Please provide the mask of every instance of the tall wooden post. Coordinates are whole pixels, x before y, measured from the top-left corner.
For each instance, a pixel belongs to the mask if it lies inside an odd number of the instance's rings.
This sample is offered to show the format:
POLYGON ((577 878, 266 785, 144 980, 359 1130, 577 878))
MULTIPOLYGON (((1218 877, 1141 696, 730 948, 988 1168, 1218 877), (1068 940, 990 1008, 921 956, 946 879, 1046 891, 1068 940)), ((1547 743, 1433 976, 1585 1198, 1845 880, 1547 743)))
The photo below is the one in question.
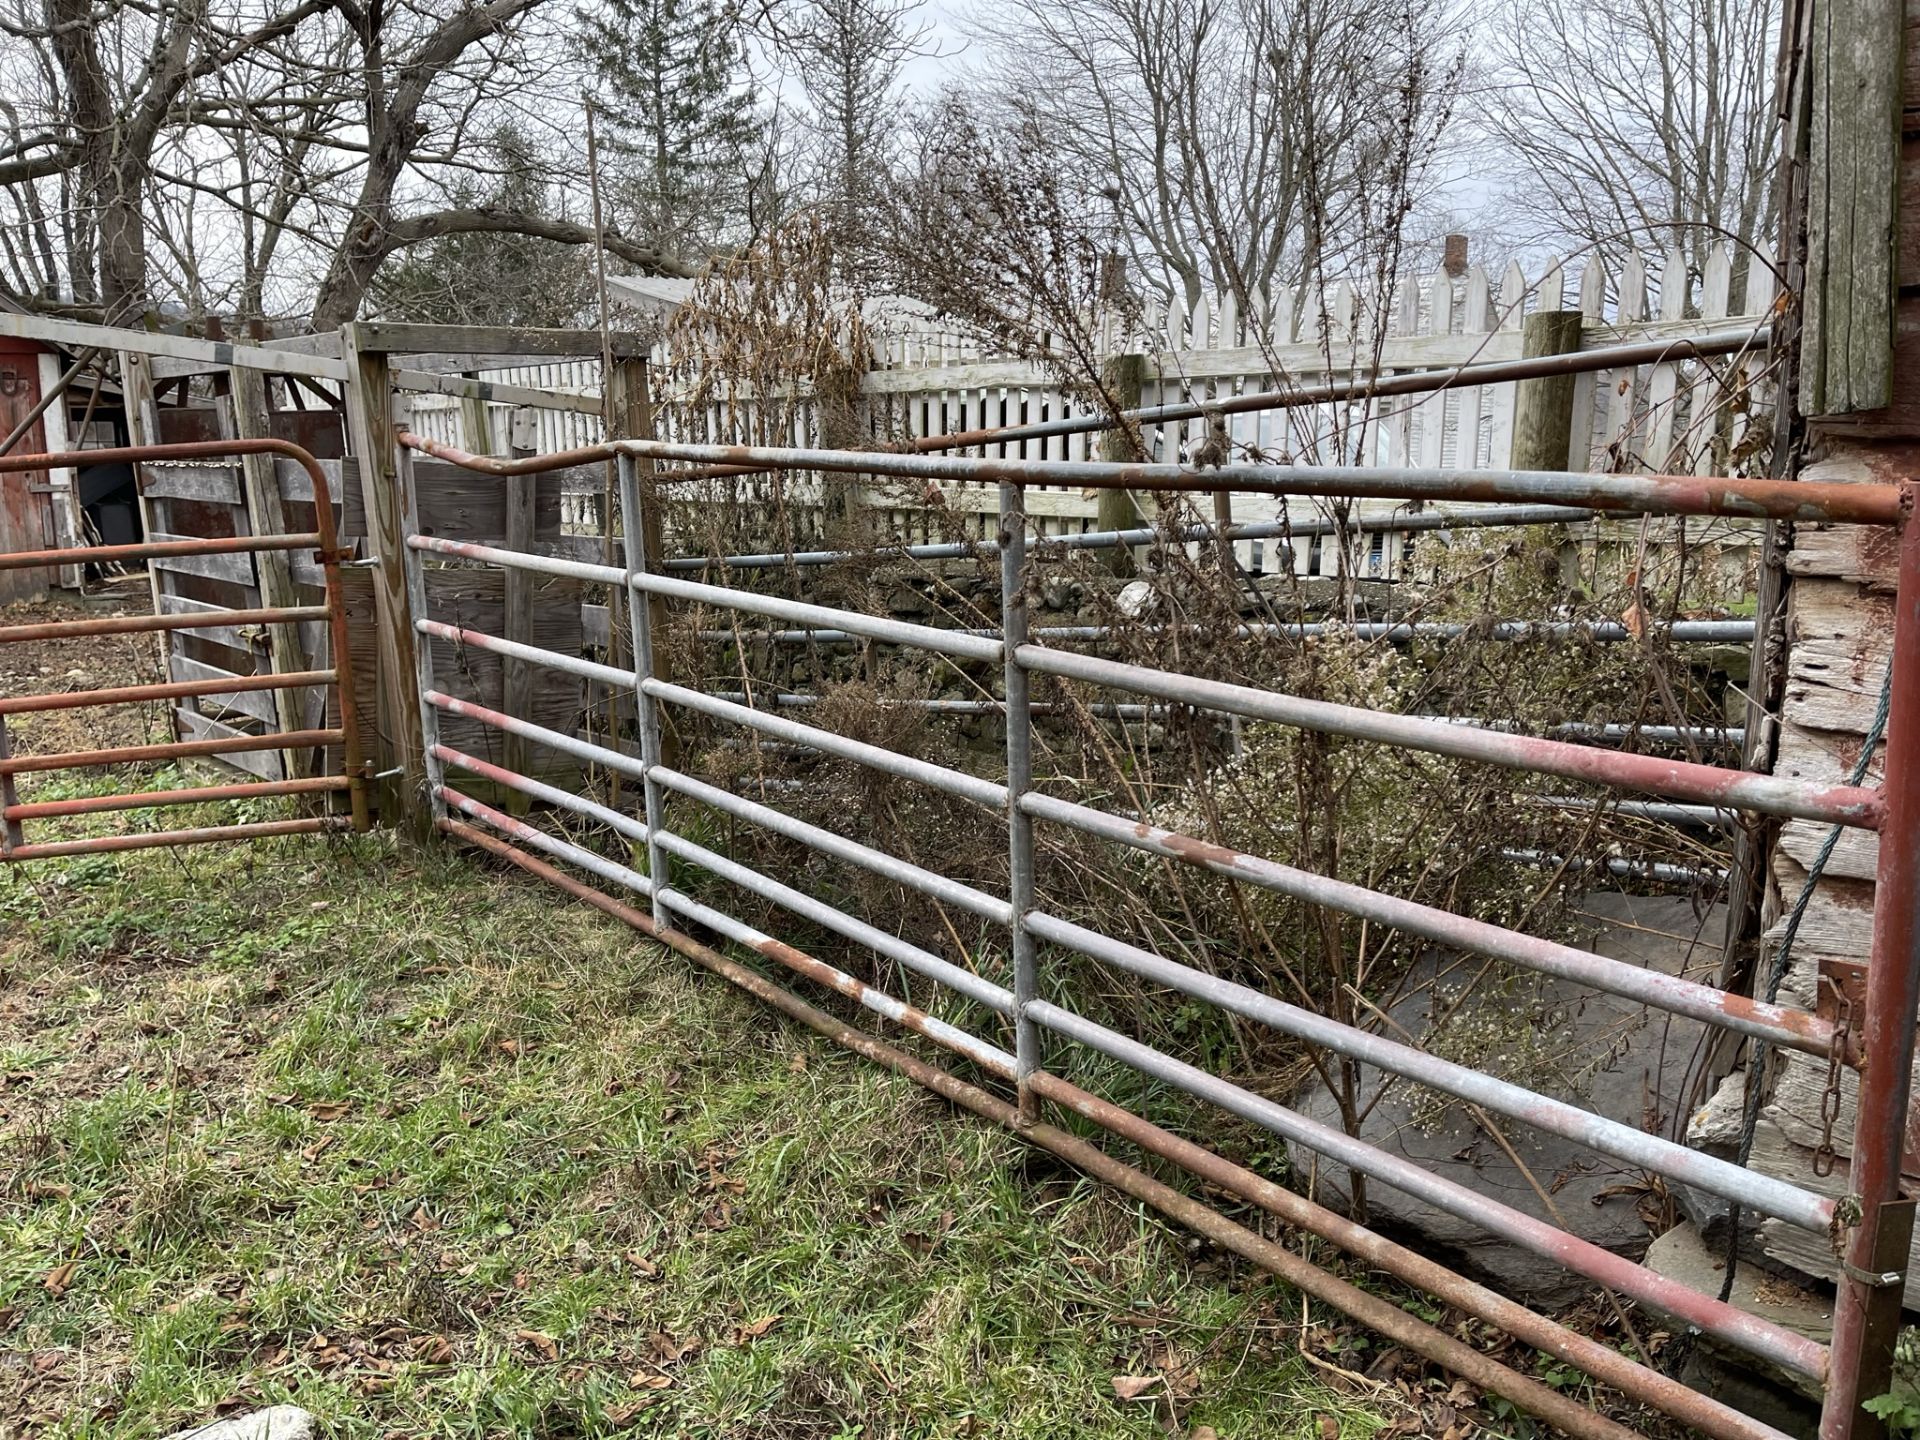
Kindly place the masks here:
MULTIPOLYGON (((1563 471, 1570 469, 1576 377, 1568 375, 1518 381, 1515 408, 1511 464, 1513 469, 1563 471)), ((1557 310, 1537 313, 1525 319, 1522 340, 1522 357, 1534 358, 1579 350, 1584 316, 1579 311, 1557 310)))
MULTIPOLYGON (((1126 409, 1139 406, 1147 378, 1147 358, 1143 353, 1113 355, 1103 366, 1102 383, 1106 393, 1126 409)), ((1143 521, 1132 492, 1119 489, 1103 489, 1098 492, 1096 528, 1102 532, 1138 528, 1143 521)), ((1101 433, 1098 456, 1102 461, 1124 463, 1142 460, 1134 432, 1122 426, 1101 433)), ((1109 569, 1116 576, 1130 576, 1136 571, 1136 555, 1131 547, 1117 546, 1107 552, 1109 569)))
POLYGON ((388 356, 364 346, 360 326, 350 323, 341 330, 341 352, 349 367, 346 398, 349 443, 358 459, 373 580, 377 690, 374 765, 382 779, 377 791, 382 813, 391 823, 403 823, 421 839, 431 831, 431 811, 427 798, 415 650, 419 639, 413 630, 403 561, 404 507, 399 485, 388 356))
MULTIPOLYGON (((1911 480, 1920 464, 1920 244, 1920 185, 1902 178, 1920 156, 1920 79, 1906 38, 1920 19, 1920 0, 1791 0, 1785 16, 1782 247, 1788 291, 1800 298, 1781 403, 1797 401, 1798 423, 1781 430, 1789 472, 1810 481, 1911 480)), ((1865 1040, 1857 1108, 1818 1058, 1783 1054, 1752 1167, 1801 1184, 1812 1183, 1821 1111, 1838 1101, 1843 1117, 1829 1128, 1843 1163, 1832 1184, 1857 1197, 1857 1221, 1844 1236, 1843 1266, 1816 1242, 1793 1260, 1837 1282, 1833 1355, 1820 1434, 1824 1440, 1879 1440, 1886 1424, 1863 1407, 1890 1389, 1893 1340, 1907 1286, 1882 1281, 1881 1273, 1910 1273, 1909 1211, 1897 1199, 1908 1130, 1911 1070, 1902 1041, 1915 1016, 1886 1013, 1869 999, 1852 1025, 1865 1040)), ((1778 715, 1775 773, 1843 778, 1871 725, 1892 656, 1894 610, 1912 612, 1911 585, 1892 606, 1896 550, 1883 532, 1802 523, 1788 529, 1782 549, 1786 683, 1778 715)), ((1912 838, 1889 830, 1865 845, 1839 845, 1811 890, 1781 999, 1834 1011, 1837 986, 1853 981, 1881 997, 1909 985, 1915 960, 1879 932, 1910 907, 1911 878, 1897 867, 1912 838), (1861 906, 1862 881, 1874 882, 1873 910, 1861 906)), ((1782 825, 1771 858, 1770 920, 1798 901, 1827 830, 1797 819, 1782 825)), ((1910 696, 1894 694, 1890 735, 1911 738, 1910 696)), ((1887 785, 1900 791, 1920 777, 1889 755, 1887 785)), ((1777 923, 1764 934, 1761 972, 1768 972, 1783 928, 1777 923)), ((1777 1256, 1780 1240, 1763 1229, 1762 1246, 1777 1256)))
MULTIPOLYGON (((236 439, 271 438, 267 380, 261 371, 232 366, 228 372, 222 426, 236 439)), ((286 533, 294 528, 288 521, 273 454, 256 454, 240 457, 247 514, 254 533, 286 533)), ((253 556, 263 604, 270 607, 292 607, 300 604, 287 551, 262 551, 253 556)), ((272 668, 279 673, 292 673, 308 668, 303 635, 287 624, 266 626, 272 668)), ((299 691, 272 691, 278 723, 283 730, 298 730, 304 725, 299 691)), ((283 752, 289 776, 315 774, 314 751, 283 752)))

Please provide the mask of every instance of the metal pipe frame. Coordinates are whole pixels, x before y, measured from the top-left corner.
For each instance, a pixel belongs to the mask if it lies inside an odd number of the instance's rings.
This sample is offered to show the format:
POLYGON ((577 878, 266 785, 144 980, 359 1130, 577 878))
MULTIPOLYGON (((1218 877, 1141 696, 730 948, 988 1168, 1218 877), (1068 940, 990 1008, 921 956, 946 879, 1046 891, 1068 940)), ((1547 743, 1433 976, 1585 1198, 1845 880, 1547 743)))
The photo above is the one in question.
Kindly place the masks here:
MULTIPOLYGON (((1024 813, 1310 903, 1598 989, 1791 1048, 1825 1056, 1832 1044, 1833 1024, 1807 1011, 1774 1005, 1395 897, 1036 792, 1026 792, 1019 802, 1024 813)), ((661 698, 698 697, 698 708, 715 717, 767 730, 811 750, 874 766, 1002 812, 1010 805, 1007 787, 706 695, 654 681, 652 693, 661 698)), ((664 784, 748 819, 1000 923, 1009 923, 1010 905, 892 857, 876 868, 871 851, 787 816, 773 822, 777 813, 664 768, 664 784)), ((635 778, 644 778, 645 765, 615 751, 440 692, 428 691, 427 703, 635 778)), ((593 663, 523 645, 526 659, 543 659, 566 671, 593 663)), ((462 630, 469 642, 494 638, 462 630)))
MULTIPOLYGON (((331 619, 331 606, 268 607, 245 610, 225 610, 177 614, 113 616, 82 620, 31 623, 0 627, 0 643, 93 636, 290 623, 331 619)), ((80 558, 92 553, 83 548, 66 553, 80 558)), ((84 563, 79 558, 64 563, 84 563)))
POLYGON ((892 475, 910 479, 1179 493, 1238 492, 1284 496, 1510 504, 1553 504, 1628 514, 1716 516, 1887 525, 1902 523, 1902 493, 1899 485, 1743 479, 1681 475, 1611 475, 1502 469, 1452 471, 1431 467, 1365 467, 1233 464, 1204 469, 1161 463, 986 459, 811 448, 689 444, 654 440, 619 440, 552 454, 505 460, 479 456, 406 432, 397 442, 455 464, 497 475, 524 474, 611 459, 622 452, 643 458, 768 469, 892 475))
MULTIPOLYGON (((0 570, 168 557, 313 549, 321 570, 325 604, 174 615, 129 616, 0 627, 0 643, 320 620, 327 622, 333 662, 329 669, 204 681, 173 682, 0 700, 0 715, 324 685, 337 689, 340 713, 339 727, 0 760, 7 780, 5 804, 14 811, 0 840, 0 859, 11 861, 97 851, 126 850, 343 827, 333 823, 265 822, 299 829, 227 826, 181 831, 170 841, 152 835, 96 837, 44 844, 20 844, 19 819, 184 803, 195 799, 346 790, 350 815, 346 827, 363 832, 370 823, 358 726, 356 689, 339 570, 342 559, 328 476, 313 454, 289 441, 265 438, 109 448, 84 452, 90 464, 182 461, 264 454, 284 456, 304 468, 312 486, 314 529, 309 532, 155 541, 123 546, 77 547, 0 554, 0 570), (229 786, 155 792, 139 807, 106 803, 56 810, 18 804, 10 779, 18 773, 259 751, 303 749, 337 743, 343 747, 343 771, 338 784, 305 785, 279 781, 280 789, 229 786)), ((50 469, 71 464, 73 452, 0 456, 0 474, 50 469)), ((108 803, 128 797, 100 797, 108 803)))
POLYGON ((0 761, 0 773, 11 774, 109 766, 132 763, 273 750, 314 748, 341 742, 345 734, 340 728, 330 728, 223 737, 201 740, 118 747, 97 750, 11 757, 0 761))
MULTIPOLYGON (((1881 904, 1876 913, 1876 958, 1883 961, 1869 979, 1867 1059, 1863 1076, 1855 1178, 1862 1181, 1860 1197, 1831 1200, 1778 1180, 1754 1174, 1375 1034, 1346 1027, 1260 992, 1198 971, 1038 909, 978 894, 972 913, 997 915, 1003 904, 1014 931, 1074 951, 1368 1064, 1424 1083, 1670 1177, 1677 1178, 1802 1228, 1846 1237, 1849 1258, 1831 1357, 1809 1342, 1732 1311, 1701 1310, 1710 1303, 1695 1295, 1691 1322, 1802 1373, 1829 1379, 1824 1440, 1854 1435, 1859 1400, 1869 1395, 1889 1357, 1911 1208, 1896 1201, 1916 1007, 1920 1004, 1920 795, 1905 795, 1920 760, 1920 702, 1912 696, 1914 667, 1920 666, 1920 539, 1904 518, 1912 504, 1905 488, 1893 486, 1821 486, 1681 477, 1599 477, 1510 472, 1339 471, 1317 467, 1225 467, 1222 471, 1196 472, 1168 466, 1100 466, 943 460, 804 450, 680 446, 651 442, 619 442, 603 451, 644 458, 989 480, 1008 484, 1049 483, 1202 490, 1283 486, 1292 493, 1410 498, 1563 501, 1626 514, 1713 514, 1903 525, 1901 601, 1894 660, 1904 679, 1895 686, 1894 718, 1889 733, 1887 783, 1878 789, 1856 786, 1815 788, 1735 771, 1635 754, 1615 754, 1443 720, 1378 715, 1235 686, 1024 644, 1017 621, 1004 635, 973 635, 976 646, 965 658, 999 660, 1010 682, 1003 708, 1031 714, 1015 676, 1037 670, 1088 683, 1131 689, 1170 704, 1183 704, 1516 768, 1633 788, 1710 807, 1711 811, 1752 810, 1884 830, 1881 853, 1881 904)), ((1010 751, 1008 786, 924 762, 723 699, 649 678, 636 686, 642 697, 678 705, 791 743, 927 784, 1006 814, 1056 820, 1137 848, 1164 855, 1351 913, 1369 914, 1380 904, 1409 905, 1353 887, 1355 894, 1329 893, 1330 877, 1307 876, 1264 861, 1045 796, 1016 781, 1018 757, 1010 751)), ((1104 1105, 1021 1058, 1017 1029, 1026 1023, 1043 1026, 1264 1125, 1299 1128, 1300 1117, 1040 999, 1031 990, 1011 997, 1016 1026, 1015 1079, 1023 1106, 996 1101, 1011 1122, 1033 1133, 1048 1128, 1033 1112, 1031 1097, 1049 1098, 1085 1113, 1104 1105)), ((1634 986, 1674 986, 1670 993, 1643 995, 1648 1004, 1820 1054, 1840 1043, 1833 1024, 1806 1012, 1760 1005, 1676 978, 1635 971, 1634 986)), ((1438 943, 1479 949, 1503 959, 1526 952, 1517 963, 1593 981, 1588 964, 1601 958, 1561 946, 1562 953, 1541 953, 1539 940, 1487 926, 1482 934, 1460 931, 1477 923, 1416 907, 1383 922, 1435 937, 1438 943)), ((833 908, 661 828, 657 822, 643 827, 650 842, 717 876, 825 923, 833 908)), ((1770 1433, 1752 1423, 1663 1391, 1660 1379, 1627 1371, 1620 1376, 1622 1388, 1685 1417, 1711 1435, 1770 1433)), ((663 576, 639 577, 613 570, 464 546, 465 557, 628 585, 630 590, 671 596, 680 583, 663 576)), ((779 813, 643 759, 638 766, 641 777, 754 822, 779 813)), ((831 837, 821 850, 925 891, 930 877, 949 891, 957 884, 840 837, 831 837)), ((874 619, 814 606, 802 625, 896 643, 924 644, 911 625, 880 634, 874 619)), ((778 943, 700 901, 676 895, 664 908, 759 950, 778 943)), ((550 736, 564 748, 605 762, 597 747, 440 695, 434 702, 539 740, 550 736)), ((480 836, 478 842, 607 909, 618 903, 570 880, 504 842, 480 836)), ((715 587, 694 585, 679 593, 681 598, 790 619, 768 608, 765 598, 732 591, 724 602, 709 594, 715 587)), ((1323 1139, 1363 1174, 1383 1171, 1380 1153, 1338 1132, 1323 1139)), ((882 952, 905 943, 843 915, 833 928, 868 945, 879 940, 882 952)), ((561 464, 559 456, 475 465, 496 473, 520 473, 561 464)), ((655 936, 688 954, 686 937, 626 907, 619 907, 655 936)), ((768 828, 809 845, 826 832, 786 816, 768 828)), ((1619 1290, 1659 1303, 1628 1265, 1614 1257, 1619 1290)), ((1003 581, 1020 576, 1017 561, 1028 549, 1009 537, 1002 545, 1003 581)), ((1153 1127, 1107 1114, 1102 1122, 1151 1139, 1153 1127)), ((514 821, 528 835, 504 832, 553 852, 558 842, 514 821)), ((1470 1193, 1449 1198, 1473 1212, 1486 1211, 1485 1198, 1470 1193)), ((449 819, 440 828, 466 839, 480 835, 463 822, 449 819)), ((942 639, 935 651, 955 655, 954 632, 936 632, 942 639)), ((1002 505, 1003 533, 1011 529, 1004 520, 1019 510, 1017 493, 1002 505)), ((557 656, 546 662, 564 670, 591 663, 557 656)), ((1439 1180, 1416 1169, 1409 1183, 1431 1186, 1439 1180)), ((1002 593, 1012 619, 1016 594, 1010 584, 1002 593)), ((1565 1248, 1552 1234, 1533 1236, 1534 1242, 1565 1248)), ((925 1032, 923 1011, 902 1022, 925 1032)), ((1619 727, 1654 739, 1651 728, 1619 727)), ((441 548, 437 543, 409 539, 421 549, 441 548)), ((1495 1233, 1505 1233, 1506 1218, 1494 1218, 1495 1233)), ((649 886, 657 903, 668 886, 649 886)), ((1621 1363, 1591 1356, 1601 1369, 1621 1363)), ((626 888, 644 879, 627 870, 626 888)), ((1466 1283, 1442 1276, 1431 1277, 1450 1286, 1466 1283)))
MULTIPOLYGON (((753 569, 820 566, 848 561, 961 559, 995 555, 998 542, 984 540, 876 547, 868 550, 819 550, 788 553, 768 552, 720 557, 679 556, 662 567, 669 572, 714 569, 753 569)), ((1397 515, 1390 517, 1355 517, 1343 527, 1348 534, 1411 533, 1478 528, 1582 523, 1599 517, 1593 510, 1555 506, 1531 507, 1507 506, 1488 509, 1397 515)), ((1033 535, 1025 539, 1029 551, 1100 550, 1153 544, 1164 539, 1178 543, 1213 542, 1216 528, 1204 522, 1164 528, 1149 526, 1053 536, 1033 535)), ((1342 527, 1326 517, 1315 516, 1294 520, 1259 521, 1226 528, 1226 541, 1304 538, 1341 534, 1342 527)))
POLYGON ((5 858, 22 861, 88 854, 118 852, 264 838, 287 835, 350 831, 352 820, 345 816, 317 816, 275 821, 90 837, 69 841, 33 843, 13 847, 5 858))
MULTIPOLYGON (((1577 640, 1599 643, 1637 642, 1639 638, 1618 622, 1543 622, 1515 620, 1496 622, 1489 626, 1424 621, 1247 623, 1235 628, 1239 638, 1271 636, 1298 639, 1333 637, 1406 643, 1425 638, 1454 639, 1473 634, 1499 640, 1577 640)), ((1655 635, 1672 643, 1728 644, 1751 641, 1755 626, 1751 620, 1677 622, 1655 628, 1655 635)), ((720 643, 828 644, 855 643, 859 638, 843 630, 815 629, 745 631, 700 630, 700 639, 720 643)), ((1115 633, 1110 626, 1040 626, 1029 628, 1030 641, 1102 641, 1115 633)), ((999 639, 999 630, 971 629, 965 633, 999 639)), ((1164 626, 1149 626, 1148 634, 1164 630, 1164 626)), ((1178 627, 1198 633, 1202 626, 1178 627)))
POLYGON ((276 796, 338 792, 349 788, 345 776, 321 776, 144 792, 135 792, 52 801, 9 804, 4 807, 4 817, 10 820, 40 819, 276 796))
MULTIPOLYGON (((1689 743, 1734 746, 1744 740, 1744 728, 1684 727, 1614 723, 1569 722, 1549 727, 1549 738, 1606 742, 1638 739, 1658 743, 1689 743)), ((1000 715, 1007 708, 1003 700, 902 697, 881 697, 875 702, 883 708, 897 708, 959 715, 1000 715)), ((763 692, 751 697, 743 691, 707 691, 709 696, 739 704, 752 700, 782 708, 815 708, 823 702, 820 695, 794 692, 763 692)), ((1171 704, 1153 705, 1093 702, 1082 707, 1093 716, 1135 721, 1165 716, 1171 712, 1171 704)), ((1514 724, 1473 717, 1414 715, 1407 718, 1427 723, 1517 733, 1514 724)), ((1034 702, 1028 707, 1034 715, 1060 714, 1077 707, 1049 702, 1034 702)), ((1204 713, 1229 713, 1202 706, 1191 707, 1204 713)))
POLYGON ((329 685, 337 679, 334 669, 303 672, 273 673, 250 676, 233 676, 226 679, 159 683, 103 689, 64 692, 0 698, 0 714, 11 715, 144 702, 329 685))
POLYGON ((655 922, 664 926, 668 919, 662 896, 670 875, 662 845, 664 825, 664 800, 654 771, 662 762, 661 734, 657 703, 647 692, 647 684, 653 677, 652 607, 634 593, 640 578, 653 568, 653 558, 647 552, 637 461, 623 454, 615 464, 622 525, 622 553, 626 569, 621 583, 625 594, 634 669, 628 683, 634 695, 639 736, 649 875, 657 880, 653 897, 655 922))
POLYGON ((1523 736, 1466 724, 1390 714, 1113 661, 1094 656, 1028 644, 1018 648, 1018 663, 1032 670, 1259 720, 1510 768, 1630 788, 1683 799, 1864 828, 1877 828, 1881 808, 1877 790, 1854 786, 1818 786, 1740 771, 1631 753, 1608 752, 1559 741, 1523 736))

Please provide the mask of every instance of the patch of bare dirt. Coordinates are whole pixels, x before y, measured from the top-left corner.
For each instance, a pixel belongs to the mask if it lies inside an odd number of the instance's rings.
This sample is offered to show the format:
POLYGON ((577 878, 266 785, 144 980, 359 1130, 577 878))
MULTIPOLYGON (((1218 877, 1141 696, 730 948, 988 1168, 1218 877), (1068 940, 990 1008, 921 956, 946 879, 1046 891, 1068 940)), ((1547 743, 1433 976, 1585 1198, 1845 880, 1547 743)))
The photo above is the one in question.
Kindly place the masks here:
MULTIPOLYGON (((0 645, 0 696, 15 697, 156 682, 165 679, 162 633, 78 636, 16 641, 0 645)), ((15 754, 46 754, 144 743, 168 731, 164 704, 33 712, 8 721, 9 742, 15 754)), ((63 597, 0 606, 0 626, 31 625, 148 613, 150 607, 146 576, 134 574, 114 584, 106 593, 85 602, 63 597)))

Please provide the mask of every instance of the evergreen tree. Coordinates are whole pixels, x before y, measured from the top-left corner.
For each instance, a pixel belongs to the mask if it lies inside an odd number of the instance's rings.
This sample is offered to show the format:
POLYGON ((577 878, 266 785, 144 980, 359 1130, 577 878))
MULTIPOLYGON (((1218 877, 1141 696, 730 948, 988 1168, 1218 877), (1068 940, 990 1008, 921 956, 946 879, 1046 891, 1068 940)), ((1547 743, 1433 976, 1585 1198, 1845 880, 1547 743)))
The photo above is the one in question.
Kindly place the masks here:
POLYGON ((764 192, 768 159, 764 123, 759 114, 737 15, 713 0, 603 0, 578 10, 576 43, 596 76, 608 130, 605 148, 614 156, 611 191, 624 229, 676 258, 694 262, 719 247, 738 241, 769 218, 755 213, 764 192))

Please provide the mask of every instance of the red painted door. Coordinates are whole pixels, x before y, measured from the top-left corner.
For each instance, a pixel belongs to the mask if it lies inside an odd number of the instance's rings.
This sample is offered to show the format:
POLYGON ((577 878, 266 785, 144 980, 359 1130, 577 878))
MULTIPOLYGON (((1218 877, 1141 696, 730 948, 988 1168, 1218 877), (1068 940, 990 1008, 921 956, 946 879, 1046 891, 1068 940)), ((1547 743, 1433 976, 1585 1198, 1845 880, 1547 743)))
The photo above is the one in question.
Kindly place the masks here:
MULTIPOLYGON (((0 473, 0 553, 42 549, 51 546, 49 495, 45 491, 49 478, 45 471, 0 473)), ((27 341, 0 336, 0 439, 11 432, 32 411, 40 399, 39 347, 27 341)), ((52 569, 29 570, 0 570, 0 603, 41 596, 55 579, 52 569)), ((38 420, 12 448, 13 455, 45 451, 44 427, 38 420)))

